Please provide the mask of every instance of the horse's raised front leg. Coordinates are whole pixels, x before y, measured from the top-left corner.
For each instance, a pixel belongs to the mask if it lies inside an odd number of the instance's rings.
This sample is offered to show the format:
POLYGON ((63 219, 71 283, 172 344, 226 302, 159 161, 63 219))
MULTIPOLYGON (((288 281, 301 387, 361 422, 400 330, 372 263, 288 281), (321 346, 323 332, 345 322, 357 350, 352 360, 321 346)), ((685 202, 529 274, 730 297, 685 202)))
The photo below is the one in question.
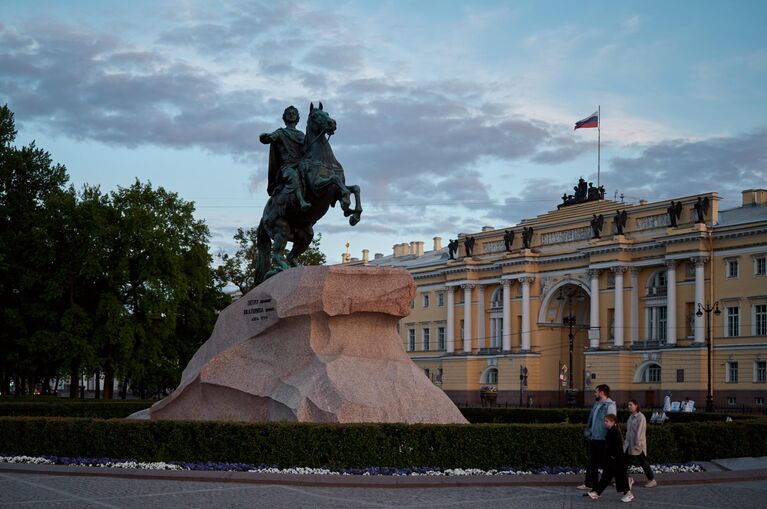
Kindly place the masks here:
MULTIPOLYGON (((348 210, 350 203, 350 191, 342 180, 338 175, 334 174, 328 177, 319 178, 315 183, 316 189, 321 189, 326 186, 332 184, 336 186, 341 196, 340 201, 341 206, 344 211, 348 210)), ((350 214, 344 214, 347 216, 350 214)))
POLYGON ((344 211, 345 216, 350 217, 349 221, 351 226, 355 225, 360 221, 360 217, 363 210, 361 206, 360 190, 359 186, 355 185, 351 185, 347 187, 350 193, 354 195, 355 199, 355 207, 352 211, 349 204, 344 211))

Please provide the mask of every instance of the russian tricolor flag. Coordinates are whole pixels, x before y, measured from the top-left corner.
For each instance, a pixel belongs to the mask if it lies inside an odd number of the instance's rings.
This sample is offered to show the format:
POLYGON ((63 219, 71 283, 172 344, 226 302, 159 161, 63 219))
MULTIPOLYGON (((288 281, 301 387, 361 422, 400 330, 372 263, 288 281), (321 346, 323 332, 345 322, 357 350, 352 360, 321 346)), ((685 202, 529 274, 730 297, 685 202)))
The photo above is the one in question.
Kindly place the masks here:
POLYGON ((583 119, 576 122, 574 129, 585 128, 595 128, 599 127, 599 116, 598 112, 594 112, 593 114, 583 119))

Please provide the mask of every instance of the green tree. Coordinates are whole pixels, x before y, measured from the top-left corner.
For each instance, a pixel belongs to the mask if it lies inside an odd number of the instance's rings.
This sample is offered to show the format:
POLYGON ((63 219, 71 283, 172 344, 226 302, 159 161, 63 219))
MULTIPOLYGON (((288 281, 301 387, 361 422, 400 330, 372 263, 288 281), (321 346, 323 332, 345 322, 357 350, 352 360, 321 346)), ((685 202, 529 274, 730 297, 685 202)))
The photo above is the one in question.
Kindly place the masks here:
POLYGON ((211 310, 201 317, 208 325, 199 329, 193 337, 183 336, 175 331, 180 319, 185 319, 184 326, 191 327, 188 312, 200 311, 201 307, 217 302, 213 295, 220 289, 215 286, 207 242, 209 235, 207 225, 193 217, 194 205, 179 198, 177 194, 136 181, 131 187, 119 189, 112 194, 112 202, 116 210, 119 223, 116 239, 116 251, 122 254, 117 264, 117 272, 121 275, 119 299, 126 310, 125 320, 121 327, 121 336, 127 344, 127 357, 120 361, 122 379, 133 381, 142 397, 163 389, 180 374, 180 358, 189 356, 189 350, 199 346, 201 336, 206 338, 214 320, 211 310))
MULTIPOLYGON (((222 263, 215 269, 216 277, 222 282, 235 284, 243 295, 254 288, 258 252, 257 241, 257 227, 246 230, 238 228, 234 238, 238 245, 238 250, 232 255, 221 251, 218 256, 222 263)), ((326 261, 326 257, 320 250, 321 234, 315 236, 309 247, 298 259, 300 265, 323 265, 326 261)))
POLYGON ((57 278, 51 276, 55 263, 47 226, 51 222, 49 203, 64 194, 68 177, 64 166, 53 164, 49 154, 32 143, 20 148, 13 146, 17 133, 12 112, 5 104, 0 110, 0 392, 7 393, 13 377, 17 392, 35 388, 38 378, 50 377, 56 368, 50 361, 61 326, 60 303, 64 295, 64 289, 57 278))
POLYGON ((71 376, 71 396, 76 398, 80 375, 105 373, 104 398, 110 398, 114 378, 123 379, 123 398, 130 383, 144 397, 174 388, 193 353, 209 336, 218 312, 230 299, 222 293, 211 266, 207 225, 194 218, 194 203, 184 201, 174 193, 136 181, 132 186, 108 193, 86 184, 80 192, 66 186, 68 178, 64 166, 52 164, 50 155, 34 146, 14 148, 16 133, 12 112, 5 106, 0 109, 0 392, 7 394, 12 378, 18 391, 34 388, 41 380, 45 389, 50 379, 62 375, 71 376))

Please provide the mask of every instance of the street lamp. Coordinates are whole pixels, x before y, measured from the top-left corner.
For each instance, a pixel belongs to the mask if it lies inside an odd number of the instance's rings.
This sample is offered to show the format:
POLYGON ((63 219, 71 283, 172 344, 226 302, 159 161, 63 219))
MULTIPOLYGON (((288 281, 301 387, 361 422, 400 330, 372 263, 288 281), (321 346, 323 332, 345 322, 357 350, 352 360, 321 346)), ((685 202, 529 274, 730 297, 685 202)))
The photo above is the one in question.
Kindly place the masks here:
POLYGON ((563 325, 568 326, 569 330, 568 336, 569 342, 569 367, 568 382, 567 399, 568 407, 575 407, 576 398, 573 381, 574 341, 574 334, 573 330, 576 324, 576 318, 572 312, 572 302, 573 298, 580 300, 584 297, 579 288, 571 288, 566 291, 560 289, 557 300, 562 301, 567 300, 568 306, 568 315, 563 317, 563 325))
POLYGON ((702 303, 698 303, 698 310, 695 315, 702 318, 704 311, 706 314, 706 327, 707 349, 707 384, 706 407, 706 412, 714 412, 712 381, 712 347, 711 324, 711 320, 710 315, 712 311, 718 317, 721 313, 718 302, 717 300, 713 306, 709 305, 704 306, 702 303))

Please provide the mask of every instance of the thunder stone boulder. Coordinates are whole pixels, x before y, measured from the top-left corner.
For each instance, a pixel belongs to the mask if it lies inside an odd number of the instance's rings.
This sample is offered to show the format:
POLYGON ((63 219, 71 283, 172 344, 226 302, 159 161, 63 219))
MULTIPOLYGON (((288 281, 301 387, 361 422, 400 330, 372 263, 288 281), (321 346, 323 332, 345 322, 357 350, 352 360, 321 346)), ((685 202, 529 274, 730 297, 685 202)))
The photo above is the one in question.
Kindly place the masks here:
POLYGON ((195 354, 184 371, 179 388, 136 418, 259 421, 459 423, 467 422, 443 391, 431 383, 405 352, 395 324, 408 313, 416 290, 411 277, 404 269, 331 266, 294 268, 272 277, 221 312, 210 338, 195 354))

